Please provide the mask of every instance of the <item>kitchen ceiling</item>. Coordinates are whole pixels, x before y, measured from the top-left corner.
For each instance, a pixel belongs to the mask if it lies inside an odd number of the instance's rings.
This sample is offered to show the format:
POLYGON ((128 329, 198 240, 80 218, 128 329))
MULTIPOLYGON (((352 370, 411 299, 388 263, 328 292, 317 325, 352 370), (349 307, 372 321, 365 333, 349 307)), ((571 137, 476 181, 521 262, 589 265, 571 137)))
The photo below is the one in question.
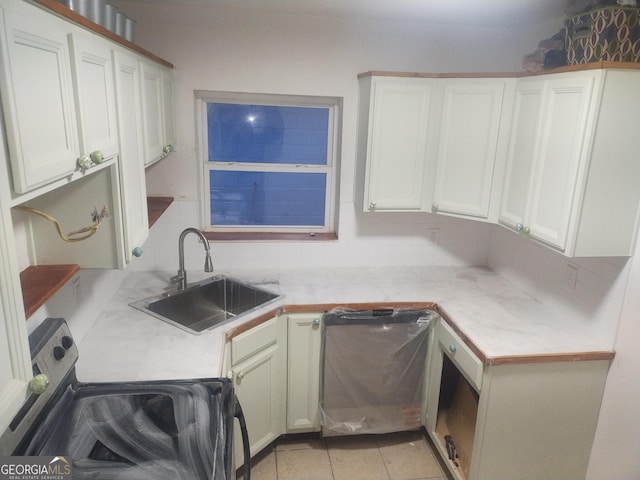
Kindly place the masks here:
POLYGON ((552 19, 564 15, 565 0, 126 0, 118 3, 180 4, 184 8, 191 4, 234 7, 255 12, 324 15, 342 17, 390 19, 459 24, 494 25, 524 25, 552 19))

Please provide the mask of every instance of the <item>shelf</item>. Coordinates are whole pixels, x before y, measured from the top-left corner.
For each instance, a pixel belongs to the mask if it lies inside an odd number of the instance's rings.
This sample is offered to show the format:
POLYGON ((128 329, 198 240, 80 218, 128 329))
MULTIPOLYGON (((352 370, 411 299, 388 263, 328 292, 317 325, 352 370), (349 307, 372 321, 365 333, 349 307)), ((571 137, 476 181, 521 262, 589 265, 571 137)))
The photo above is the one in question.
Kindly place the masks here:
POLYGON ((154 224, 167 209, 173 201, 173 197, 147 197, 147 201, 149 224, 149 228, 154 224))
POLYGON ((163 59, 135 44, 97 24, 67 7, 61 3, 55 0, 35 0, 36 3, 65 18, 74 23, 90 30, 110 40, 120 44, 169 68, 173 68, 173 64, 163 59))
POLYGON ((41 307, 45 303, 79 271, 79 265, 70 264, 68 265, 45 265, 31 266, 20 273, 20 277, 25 314, 27 319, 41 307))

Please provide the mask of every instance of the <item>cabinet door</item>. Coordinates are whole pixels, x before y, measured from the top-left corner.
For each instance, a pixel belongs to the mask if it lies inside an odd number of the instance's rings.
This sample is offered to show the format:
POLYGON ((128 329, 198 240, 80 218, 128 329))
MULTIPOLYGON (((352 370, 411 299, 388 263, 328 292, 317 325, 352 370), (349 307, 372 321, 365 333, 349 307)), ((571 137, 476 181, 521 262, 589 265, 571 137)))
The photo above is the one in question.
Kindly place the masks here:
MULTIPOLYGON (((69 50, 66 33, 63 22, 52 16, 50 21, 44 21, 38 14, 32 17, 5 10, 4 27, 0 33, 2 64, 1 72, 2 102, 4 113, 14 187, 16 193, 24 193, 75 171, 79 151, 69 50)), ((4 13, 0 8, 0 17, 4 13)))
MULTIPOLYGON (((9 210, 2 207, 0 211, 0 340, 0 432, 4 432, 13 418, 22 406, 28 395, 28 384, 32 375, 29 346, 27 339, 27 331, 21 294, 15 247, 12 235, 7 233, 13 231, 9 210)), ((5 162, 4 152, 0 151, 0 161, 5 162)), ((0 143, 4 139, 0 131, 0 143)), ((2 452, 2 454, 9 454, 12 452, 2 452)))
POLYGON ((70 38, 72 49, 80 137, 81 153, 87 155, 98 150, 105 159, 114 155, 118 152, 118 135, 116 119, 115 96, 111 47, 108 42, 97 37, 90 37, 82 35, 72 34, 70 38))
POLYGON ((148 235, 148 215, 145 176, 143 158, 140 81, 140 67, 137 58, 123 51, 114 51, 114 57, 120 149, 120 180, 122 188, 123 218, 125 247, 125 261, 129 262, 133 255, 140 255, 140 250, 135 247, 141 247, 148 235))
POLYGON ((163 132, 164 144, 163 149, 164 153, 169 153, 173 151, 176 145, 175 114, 175 109, 173 70, 163 69, 162 72, 162 86, 163 108, 163 132))
POLYGON ((525 223, 525 215, 529 193, 531 189, 532 170, 535 158, 536 143, 539 132, 544 84, 543 80, 523 81, 519 83, 515 94, 514 117, 509 147, 501 207, 499 217, 499 221, 503 224, 514 229, 521 229, 525 223))
MULTIPOLYGON (((259 452, 281 435, 284 431, 286 339, 286 323, 274 318, 255 327, 239 335, 232 340, 231 351, 232 374, 235 390, 243 410, 249 435, 250 449, 252 456, 259 452)), ((238 428, 234 443, 234 452, 237 467, 242 463, 242 443, 238 428)))
POLYGON ((424 195, 427 154, 427 137, 431 96, 431 85, 426 79, 381 79, 375 78, 372 85, 371 111, 369 122, 369 139, 367 149, 367 183, 368 189, 365 193, 365 207, 372 211, 420 211, 425 209, 424 195))
POLYGON ((545 88, 541 128, 535 158, 532 191, 529 204, 527 225, 532 236, 564 251, 571 216, 581 163, 586 161, 587 149, 583 147, 594 82, 594 77, 588 73, 584 75, 549 80, 545 88))
POLYGON ((320 429, 319 408, 320 359, 321 339, 321 314, 296 314, 288 316, 288 368, 287 433, 316 431, 320 429))
POLYGON ((147 62, 143 61, 142 64, 142 78, 141 76, 143 107, 142 112, 145 153, 144 161, 147 166, 162 157, 164 144, 163 141, 163 128, 162 107, 163 103, 162 92, 162 73, 160 68, 147 62))
POLYGON ((505 84, 503 80, 474 81, 461 80, 447 82, 444 87, 444 99, 437 159, 434 202, 434 211, 466 215, 483 218, 487 218, 489 214, 489 206, 498 141, 498 137, 505 84))

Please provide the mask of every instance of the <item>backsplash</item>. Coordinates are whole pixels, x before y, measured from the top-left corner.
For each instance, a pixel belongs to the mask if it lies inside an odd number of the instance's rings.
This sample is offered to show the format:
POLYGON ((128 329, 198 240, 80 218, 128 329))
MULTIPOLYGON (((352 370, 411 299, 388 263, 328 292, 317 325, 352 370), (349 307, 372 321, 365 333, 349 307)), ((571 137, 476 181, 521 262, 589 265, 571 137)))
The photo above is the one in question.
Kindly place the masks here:
POLYGON ((547 306, 581 322, 595 336, 613 345, 616 333, 629 273, 627 257, 594 258, 567 258, 522 236, 518 236, 503 228, 497 226, 492 230, 487 264, 486 265, 547 306))
MULTIPOLYGON (((213 269, 319 267, 398 266, 418 265, 425 266, 485 266, 491 226, 478 222, 472 222, 433 214, 365 213, 355 212, 353 203, 342 203, 339 214, 339 241, 279 242, 261 241, 245 242, 212 242, 213 269)), ((200 225, 197 201, 175 201, 151 229, 149 238, 143 248, 145 254, 132 262, 130 269, 170 271, 178 268, 177 241, 181 230, 187 227, 200 225)), ((188 269, 202 269, 203 261, 202 248, 197 246, 197 237, 187 236, 185 246, 185 262, 188 269)))

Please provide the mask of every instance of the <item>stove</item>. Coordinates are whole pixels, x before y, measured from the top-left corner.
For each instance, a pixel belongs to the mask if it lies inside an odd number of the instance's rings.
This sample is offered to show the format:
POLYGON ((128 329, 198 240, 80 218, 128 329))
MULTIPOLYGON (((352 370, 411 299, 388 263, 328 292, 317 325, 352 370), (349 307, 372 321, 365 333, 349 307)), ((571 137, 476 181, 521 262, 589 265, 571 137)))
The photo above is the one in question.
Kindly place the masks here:
POLYGON ((238 418, 245 448, 245 479, 249 480, 248 439, 244 419, 230 380, 225 378, 114 383, 82 383, 77 380, 75 370, 79 352, 64 319, 47 319, 29 336, 34 377, 31 394, 0 439, 0 454, 16 456, 58 456, 70 460, 73 480, 90 479, 225 480, 234 478, 232 452, 234 418, 238 418))

